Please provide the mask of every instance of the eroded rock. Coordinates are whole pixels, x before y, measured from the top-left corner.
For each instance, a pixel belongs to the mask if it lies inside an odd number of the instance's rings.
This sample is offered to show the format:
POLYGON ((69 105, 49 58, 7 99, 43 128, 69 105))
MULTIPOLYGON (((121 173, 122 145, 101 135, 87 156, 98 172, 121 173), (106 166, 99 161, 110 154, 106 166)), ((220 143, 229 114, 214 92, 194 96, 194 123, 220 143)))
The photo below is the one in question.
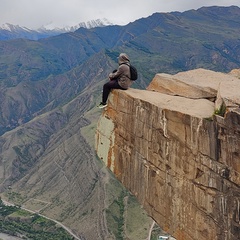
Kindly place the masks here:
POLYGON ((166 231, 179 240, 203 240, 207 239, 226 240, 236 240, 240 238, 240 219, 239 215, 240 195, 240 122, 239 97, 237 93, 239 81, 236 77, 203 69, 199 69, 174 75, 157 74, 147 90, 130 89, 126 91, 114 90, 110 96, 108 106, 103 112, 98 124, 96 135, 96 150, 98 155, 113 172, 118 179, 135 195, 151 217, 166 231), (216 107, 225 105, 224 114, 216 114, 216 107), (218 105, 212 101, 217 98, 218 105), (231 103, 226 102, 231 98, 231 103))

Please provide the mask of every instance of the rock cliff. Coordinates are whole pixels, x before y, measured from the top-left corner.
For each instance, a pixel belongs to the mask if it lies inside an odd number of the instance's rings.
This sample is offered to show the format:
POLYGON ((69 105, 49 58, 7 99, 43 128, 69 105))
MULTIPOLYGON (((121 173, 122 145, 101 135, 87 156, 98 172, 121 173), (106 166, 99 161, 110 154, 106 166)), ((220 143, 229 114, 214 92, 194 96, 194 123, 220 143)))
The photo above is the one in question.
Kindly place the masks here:
POLYGON ((235 71, 230 74, 225 74, 203 69, 198 69, 173 75, 163 74, 156 74, 154 78, 146 90, 130 89, 126 91, 115 90, 111 93, 107 107, 103 112, 99 120, 96 133, 96 153, 112 171, 119 180, 135 195, 151 217, 166 231, 179 240, 204 240, 209 239, 224 240, 230 240, 240 239, 240 107, 240 98, 239 91, 240 87, 239 72, 235 71))

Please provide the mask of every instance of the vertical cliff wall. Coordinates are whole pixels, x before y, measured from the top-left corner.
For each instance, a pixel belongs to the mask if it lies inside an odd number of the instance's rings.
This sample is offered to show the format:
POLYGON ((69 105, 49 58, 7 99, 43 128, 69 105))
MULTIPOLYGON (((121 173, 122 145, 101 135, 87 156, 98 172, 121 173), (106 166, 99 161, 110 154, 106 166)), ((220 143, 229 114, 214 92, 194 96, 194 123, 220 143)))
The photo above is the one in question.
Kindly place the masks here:
POLYGON ((166 74, 157 74, 147 89, 143 90, 130 89, 126 91, 115 90, 111 93, 107 107, 99 120, 96 135, 96 152, 117 177, 138 199, 153 219, 166 231, 172 235, 178 240, 204 240, 209 239, 224 240, 230 240, 240 239, 240 108, 240 99, 239 95, 240 81, 237 77, 201 69, 177 74, 173 76, 166 74))

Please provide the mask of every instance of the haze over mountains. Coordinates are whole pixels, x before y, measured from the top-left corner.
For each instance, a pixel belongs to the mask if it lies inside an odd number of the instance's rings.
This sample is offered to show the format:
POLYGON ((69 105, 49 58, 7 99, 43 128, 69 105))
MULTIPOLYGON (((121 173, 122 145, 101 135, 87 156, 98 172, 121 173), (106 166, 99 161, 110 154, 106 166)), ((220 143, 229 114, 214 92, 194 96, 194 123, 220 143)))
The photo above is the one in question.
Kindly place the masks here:
MULTIPOLYGON (((102 86, 107 80, 108 73, 117 67, 117 57, 120 52, 126 52, 139 72, 139 78, 132 87, 145 89, 156 73, 175 73, 197 68, 204 68, 223 72, 227 72, 240 66, 240 8, 233 7, 206 7, 181 13, 177 12, 167 13, 155 13, 149 17, 140 19, 125 26, 111 26, 88 28, 80 28, 75 31, 41 39, 35 41, 24 38, 0 41, 0 189, 9 200, 26 205, 30 199, 44 200, 49 203, 41 212, 70 226, 80 236, 86 239, 111 239, 119 235, 121 240, 128 230, 122 228, 127 220, 125 211, 130 206, 136 208, 137 219, 141 219, 142 213, 131 195, 113 178, 96 157, 94 151, 94 135, 96 122, 101 113, 95 106, 100 101, 102 86)), ((142 231, 146 234, 147 230, 142 229, 143 221, 148 230, 149 219, 144 215, 144 219, 138 225, 135 221, 134 233, 142 231)))

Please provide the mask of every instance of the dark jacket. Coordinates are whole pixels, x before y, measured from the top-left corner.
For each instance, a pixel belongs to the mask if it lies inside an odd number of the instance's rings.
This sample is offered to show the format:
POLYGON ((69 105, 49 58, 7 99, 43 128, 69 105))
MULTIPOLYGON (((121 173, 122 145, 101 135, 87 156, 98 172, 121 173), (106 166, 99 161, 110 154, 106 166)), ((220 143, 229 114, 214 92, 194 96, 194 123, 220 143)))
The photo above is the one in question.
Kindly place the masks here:
POLYGON ((112 73, 109 74, 109 76, 110 80, 117 79, 118 81, 118 83, 122 88, 127 89, 130 87, 133 81, 131 80, 130 79, 130 69, 129 64, 130 66, 130 61, 128 57, 125 53, 121 53, 118 58, 119 67, 118 68, 116 72, 112 73))

